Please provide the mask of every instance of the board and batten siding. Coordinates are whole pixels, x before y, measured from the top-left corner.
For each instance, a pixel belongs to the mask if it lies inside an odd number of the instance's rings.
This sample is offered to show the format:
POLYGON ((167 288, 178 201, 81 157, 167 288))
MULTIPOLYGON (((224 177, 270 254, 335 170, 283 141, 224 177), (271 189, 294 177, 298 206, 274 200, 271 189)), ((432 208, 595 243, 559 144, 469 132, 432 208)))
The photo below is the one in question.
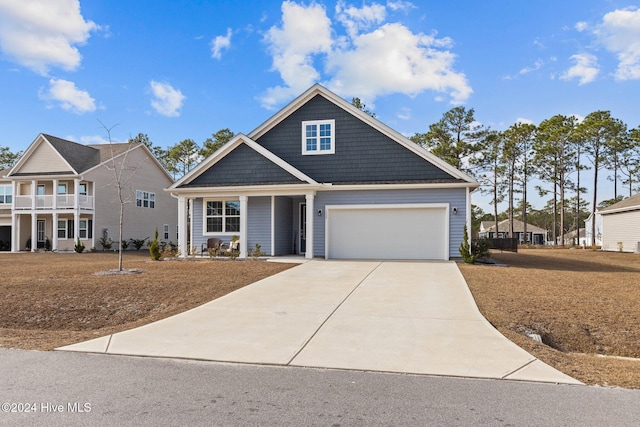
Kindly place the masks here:
POLYGON ((606 214, 602 214, 602 228, 603 250, 612 251, 619 251, 621 246, 622 252, 633 252, 637 251, 640 240, 640 210, 606 214))
POLYGON ((322 216, 314 215, 314 256, 325 256, 325 237, 326 205, 389 204, 411 204, 448 203, 450 207, 449 212, 449 257, 459 257, 459 246, 463 239, 463 232, 466 219, 466 188, 456 189, 428 189, 386 190, 367 190, 318 192, 315 199, 314 206, 315 211, 322 209, 322 216), (452 210, 455 206, 458 212, 454 215, 452 210))

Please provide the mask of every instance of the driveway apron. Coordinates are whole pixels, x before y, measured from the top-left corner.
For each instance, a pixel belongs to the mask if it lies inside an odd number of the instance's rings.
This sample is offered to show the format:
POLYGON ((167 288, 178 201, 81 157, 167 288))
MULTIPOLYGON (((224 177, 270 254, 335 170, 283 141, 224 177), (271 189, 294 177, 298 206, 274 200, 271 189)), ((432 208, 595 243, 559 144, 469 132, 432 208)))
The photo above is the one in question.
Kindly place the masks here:
POLYGON ((509 379, 578 384, 576 380, 548 366, 508 340, 489 324, 479 312, 463 277, 454 262, 330 261, 317 260, 308 262, 252 284, 206 304, 175 316, 128 331, 65 347, 60 350, 236 362, 470 377, 509 379))

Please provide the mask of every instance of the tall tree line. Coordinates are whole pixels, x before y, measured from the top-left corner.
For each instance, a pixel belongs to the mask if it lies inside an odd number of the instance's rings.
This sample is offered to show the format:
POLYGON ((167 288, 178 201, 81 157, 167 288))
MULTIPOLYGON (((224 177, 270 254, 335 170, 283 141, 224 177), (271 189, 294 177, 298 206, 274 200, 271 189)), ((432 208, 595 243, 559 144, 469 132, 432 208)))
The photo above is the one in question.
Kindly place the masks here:
MULTIPOLYGON (((579 230, 585 206, 583 195, 587 192, 580 180, 581 171, 593 170, 590 211, 594 212, 598 206, 598 191, 601 187, 601 173, 608 172, 607 178, 614 184, 614 201, 622 199, 619 189, 624 187, 629 196, 640 190, 640 126, 630 130, 622 121, 611 116, 610 111, 594 111, 580 121, 574 116, 556 115, 535 125, 526 123, 515 123, 502 132, 485 128, 474 119, 474 110, 459 106, 444 113, 442 119, 430 126, 427 132, 413 134, 411 140, 427 149, 450 164, 472 175, 482 184, 481 192, 490 195, 496 229, 498 222, 498 205, 506 200, 508 204, 506 216, 509 220, 510 236, 514 235, 514 220, 517 215, 526 225, 529 212, 534 210, 528 202, 528 188, 532 180, 537 179, 541 183, 535 187, 540 196, 551 195, 551 223, 547 229, 551 229, 554 243, 565 240, 565 232, 570 229, 579 230)), ((592 245, 595 245, 595 230, 591 229, 592 245)))

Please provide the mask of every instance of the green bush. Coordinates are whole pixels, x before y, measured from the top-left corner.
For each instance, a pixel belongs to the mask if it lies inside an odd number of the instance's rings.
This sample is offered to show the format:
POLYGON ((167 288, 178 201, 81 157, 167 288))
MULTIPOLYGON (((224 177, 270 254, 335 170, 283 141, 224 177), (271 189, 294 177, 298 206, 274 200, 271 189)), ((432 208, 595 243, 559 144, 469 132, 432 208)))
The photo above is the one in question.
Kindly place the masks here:
POLYGON ((154 239, 148 244, 148 248, 150 253, 151 259, 155 261, 159 260, 161 257, 161 249, 160 242, 158 238, 158 229, 156 228, 154 236, 154 239))
POLYGON ((81 253, 84 251, 85 247, 85 245, 81 242, 79 238, 77 238, 77 241, 74 247, 74 251, 77 253, 81 253))
POLYGON ((139 251, 145 244, 149 238, 147 237, 143 239, 130 239, 131 244, 135 247, 136 251, 139 251))
POLYGON ((466 225, 464 228, 463 241, 460 246, 459 251, 464 262, 466 263, 473 264, 480 259, 488 259, 491 257, 490 250, 490 241, 487 239, 481 239, 473 241, 469 244, 467 228, 466 225))

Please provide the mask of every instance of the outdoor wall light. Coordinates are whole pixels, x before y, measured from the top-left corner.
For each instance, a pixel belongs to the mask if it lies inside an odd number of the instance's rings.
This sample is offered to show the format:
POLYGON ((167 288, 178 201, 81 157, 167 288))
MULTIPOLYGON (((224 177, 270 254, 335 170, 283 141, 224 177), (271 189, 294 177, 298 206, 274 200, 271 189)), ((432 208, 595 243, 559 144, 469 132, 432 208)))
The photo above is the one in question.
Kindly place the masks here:
POLYGON ((457 215, 458 210, 457 207, 453 207, 452 210, 453 215, 457 215))
POLYGON ((320 216, 322 216, 322 209, 318 209, 317 211, 317 215, 320 216))

